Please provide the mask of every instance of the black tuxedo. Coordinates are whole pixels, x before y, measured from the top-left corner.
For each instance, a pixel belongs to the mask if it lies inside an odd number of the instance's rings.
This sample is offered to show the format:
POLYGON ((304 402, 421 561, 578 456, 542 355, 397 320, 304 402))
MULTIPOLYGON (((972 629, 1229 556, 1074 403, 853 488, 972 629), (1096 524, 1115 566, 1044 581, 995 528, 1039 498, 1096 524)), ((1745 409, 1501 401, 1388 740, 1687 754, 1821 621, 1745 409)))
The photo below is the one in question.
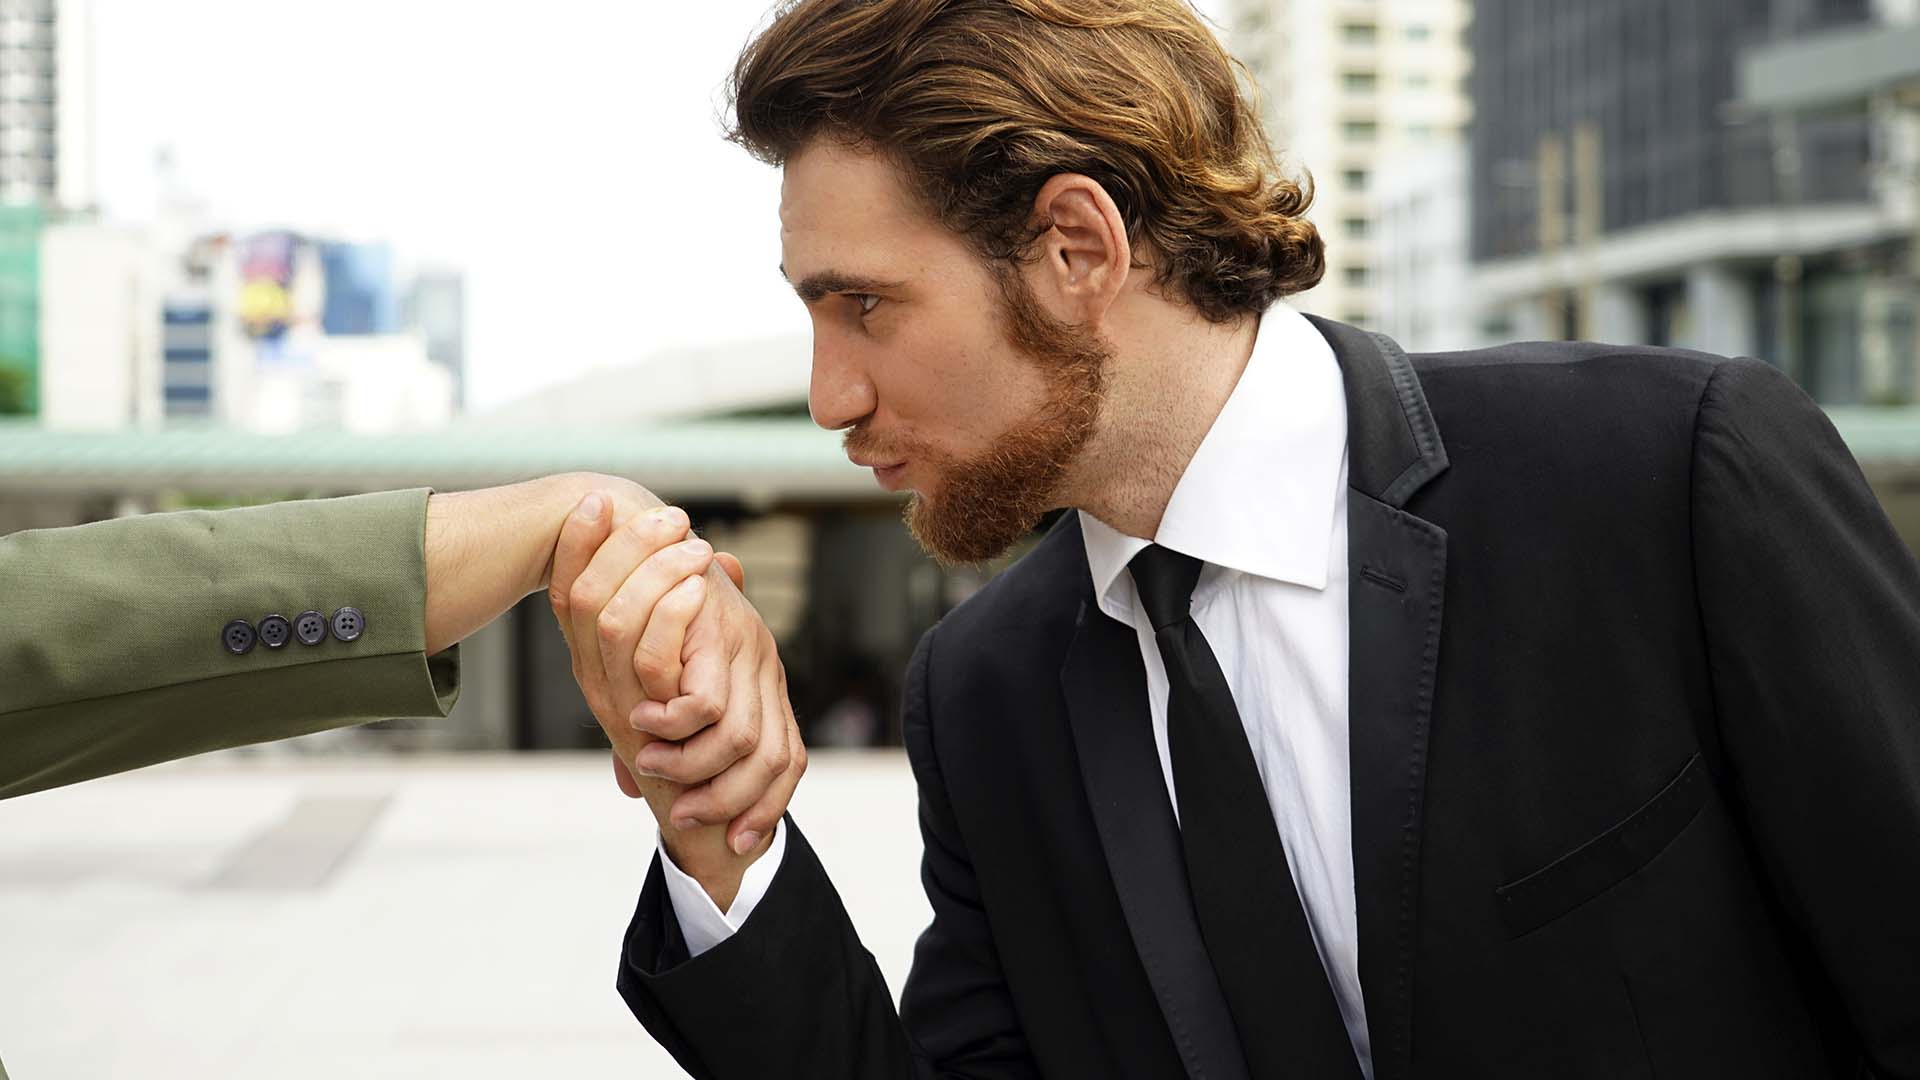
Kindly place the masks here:
MULTIPOLYGON (((1791 383, 1764 365, 1672 350, 1547 343, 1408 359, 1386 340, 1316 319, 1342 366, 1348 406, 1352 830, 1361 977, 1376 1077, 1920 1076, 1920 573, 1826 419, 1791 383)), ((1137 635, 1098 611, 1077 520, 1069 514, 1038 548, 925 635, 909 671, 904 730, 919 789, 932 924, 920 940, 899 1012, 798 828, 768 893, 737 935, 689 961, 655 866, 625 942, 618 987, 642 1022, 697 1077, 1245 1077, 1248 1071, 1192 912, 1177 832, 1154 749, 1137 635)))

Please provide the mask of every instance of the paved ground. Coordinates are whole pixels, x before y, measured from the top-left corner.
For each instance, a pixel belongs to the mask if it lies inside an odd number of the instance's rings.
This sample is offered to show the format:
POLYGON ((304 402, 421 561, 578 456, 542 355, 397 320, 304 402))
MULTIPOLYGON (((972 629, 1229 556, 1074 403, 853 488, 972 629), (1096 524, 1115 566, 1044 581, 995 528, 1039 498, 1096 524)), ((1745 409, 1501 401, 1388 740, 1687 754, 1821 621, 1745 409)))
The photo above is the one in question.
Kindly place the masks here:
MULTIPOLYGON (((287 759, 217 755, 0 803, 0 1052, 15 1080, 87 1078, 392 1078, 683 1077, 633 1020, 613 989, 617 946, 652 853, 651 816, 616 793, 606 758, 595 755, 287 759)), ((794 808, 896 992, 928 910, 917 883, 918 844, 910 774, 902 755, 818 752, 794 808)))

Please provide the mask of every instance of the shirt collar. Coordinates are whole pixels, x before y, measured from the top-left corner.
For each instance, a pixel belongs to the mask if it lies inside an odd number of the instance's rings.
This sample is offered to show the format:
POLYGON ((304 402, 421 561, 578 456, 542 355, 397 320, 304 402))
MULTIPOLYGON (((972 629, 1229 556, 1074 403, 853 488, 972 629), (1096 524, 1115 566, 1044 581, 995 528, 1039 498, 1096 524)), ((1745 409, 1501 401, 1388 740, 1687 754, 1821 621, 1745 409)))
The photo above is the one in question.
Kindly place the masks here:
MULTIPOLYGON (((1327 583, 1339 475, 1346 448, 1346 406, 1341 372, 1329 343, 1301 314, 1278 302, 1263 314, 1249 360, 1231 395, 1181 476, 1152 542, 1212 564, 1258 576, 1321 590, 1327 583)), ((1131 606, 1131 580, 1124 575, 1129 560, 1150 541, 1125 535, 1081 510, 1080 519, 1095 591, 1104 611, 1124 621, 1131 606)))

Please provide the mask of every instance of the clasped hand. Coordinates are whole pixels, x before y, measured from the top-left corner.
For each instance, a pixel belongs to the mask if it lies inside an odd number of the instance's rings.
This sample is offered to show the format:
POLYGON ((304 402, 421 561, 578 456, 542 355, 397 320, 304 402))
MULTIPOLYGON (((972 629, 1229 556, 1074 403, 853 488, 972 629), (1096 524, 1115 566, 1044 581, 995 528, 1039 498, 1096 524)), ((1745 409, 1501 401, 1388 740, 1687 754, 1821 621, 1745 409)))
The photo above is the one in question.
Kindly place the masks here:
POLYGON ((732 878, 763 849, 806 767, 806 756, 787 696, 786 677, 771 634, 740 590, 744 580, 738 561, 691 535, 687 514, 675 507, 640 508, 621 499, 617 490, 592 492, 583 499, 559 532, 548 595, 571 652, 573 676, 614 748, 616 778, 624 792, 650 803, 675 863, 715 892, 711 877, 732 878))

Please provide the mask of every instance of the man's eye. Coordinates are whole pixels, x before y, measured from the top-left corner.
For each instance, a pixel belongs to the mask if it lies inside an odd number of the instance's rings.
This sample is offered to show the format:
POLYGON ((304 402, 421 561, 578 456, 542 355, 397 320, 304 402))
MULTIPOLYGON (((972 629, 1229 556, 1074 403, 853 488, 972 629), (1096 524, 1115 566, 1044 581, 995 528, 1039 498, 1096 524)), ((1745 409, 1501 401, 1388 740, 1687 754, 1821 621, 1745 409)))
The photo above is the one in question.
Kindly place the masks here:
POLYGON ((863 316, 872 312, 882 300, 879 296, 872 294, 850 294, 856 301, 863 316))

